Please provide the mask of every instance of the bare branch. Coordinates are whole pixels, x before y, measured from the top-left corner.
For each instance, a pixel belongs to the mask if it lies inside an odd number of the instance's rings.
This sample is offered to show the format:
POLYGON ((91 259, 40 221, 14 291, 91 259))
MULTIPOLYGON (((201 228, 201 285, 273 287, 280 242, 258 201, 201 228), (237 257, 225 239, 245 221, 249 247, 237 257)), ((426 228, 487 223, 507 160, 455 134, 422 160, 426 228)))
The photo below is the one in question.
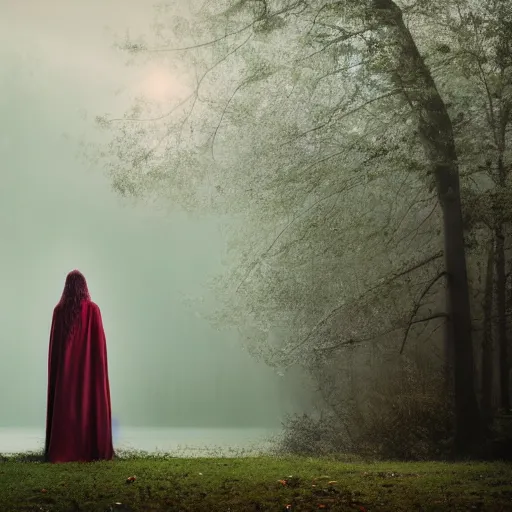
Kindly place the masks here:
POLYGON ((428 316, 428 317, 417 319, 409 323, 414 324, 415 324, 427 322, 434 319, 441 318, 449 318, 449 317, 448 313, 444 312, 439 312, 428 316))
POLYGON ((373 59, 365 59, 361 61, 350 65, 338 68, 336 68, 328 73, 325 74, 319 77, 316 82, 316 85, 322 80, 328 77, 344 71, 348 71, 349 70, 369 63, 373 59))
MULTIPOLYGON (((353 109, 346 112, 340 117, 335 120, 339 121, 356 113, 363 109, 367 106, 378 101, 397 95, 402 93, 401 89, 394 89, 386 93, 371 99, 353 109)), ((338 107, 333 110, 327 120, 319 125, 297 135, 293 140, 303 137, 308 134, 323 128, 330 124, 334 117, 337 112, 341 109, 338 107)), ((292 141, 287 141, 283 145, 288 143, 292 141)))
POLYGON ((144 51, 154 53, 186 51, 211 46, 222 41, 239 34, 253 27, 257 23, 264 20, 268 20, 274 17, 284 14, 293 14, 293 8, 300 6, 304 6, 304 0, 298 0, 298 1, 275 12, 268 16, 266 8, 261 15, 256 17, 248 24, 238 29, 212 40, 202 43, 185 47, 171 48, 151 48, 144 49, 144 51))
POLYGON ((367 337, 358 339, 350 338, 346 340, 336 343, 327 347, 316 347, 313 349, 314 351, 323 352, 333 351, 343 347, 356 345, 374 340, 403 328, 403 326, 396 326, 386 330, 367 337))
MULTIPOLYGON (((414 318, 422 305, 422 300, 427 294, 438 280, 442 277, 447 275, 446 270, 440 273, 433 279, 430 282, 421 294, 412 311, 404 336, 400 352, 402 355, 405 345, 411 326, 415 323, 414 318)), ((420 321, 427 321, 429 319, 424 319, 420 321)))
POLYGON ((337 43, 346 41, 354 37, 360 36, 370 31, 375 30, 376 26, 371 26, 358 31, 349 33, 349 32, 344 33, 343 35, 335 38, 318 50, 308 55, 297 60, 296 62, 301 62, 305 60, 309 59, 321 53, 330 47, 337 43))
POLYGON ((410 267, 405 270, 393 275, 391 279, 395 280, 396 279, 405 275, 426 265, 431 262, 443 257, 444 253, 443 251, 439 251, 433 255, 423 260, 417 264, 410 267))
POLYGON ((249 80, 247 79, 238 84, 232 93, 225 105, 223 109, 219 120, 216 126, 212 135, 211 148, 211 155, 214 160, 214 146, 216 137, 221 125, 228 107, 236 94, 242 88, 249 83, 249 80))
MULTIPOLYGON (((393 280, 423 266, 440 257, 443 253, 436 253, 418 264, 395 275, 360 294, 353 302, 356 303, 369 293, 389 283, 393 280)), ((319 322, 318 322, 304 338, 287 353, 290 354, 294 352, 304 345, 322 325, 324 325, 335 315, 342 309, 348 305, 346 303, 336 307, 332 310, 319 322)), ((342 346, 361 342, 370 341, 376 338, 403 328, 406 326, 402 325, 398 325, 388 330, 370 337, 358 340, 350 340, 342 342, 325 349, 325 350, 332 349, 342 346)), ((420 297, 419 301, 421 306, 422 300, 438 279, 447 274, 444 270, 435 277, 429 284, 420 297)), ((407 325, 407 332, 408 332, 412 323, 419 323, 414 321, 414 317, 419 309, 419 305, 414 311, 412 318, 407 325)))
POLYGON ((183 100, 177 104, 170 110, 164 114, 160 116, 151 118, 142 118, 144 119, 136 118, 121 118, 105 119, 104 123, 108 124, 116 122, 152 122, 161 120, 169 116, 173 113, 180 107, 187 103, 195 94, 196 90, 195 89, 192 93, 183 100))
MULTIPOLYGON (((423 193, 423 189, 418 189, 413 199, 410 203, 402 217, 398 223, 394 228, 392 234, 388 238, 385 244, 388 247, 410 212, 418 203, 417 199, 419 195, 423 193)), ((406 173, 404 180, 400 184, 395 194, 395 200, 391 202, 387 220, 384 230, 387 232, 388 228, 389 229, 395 208, 395 206, 400 204, 399 199, 403 187, 412 174, 406 173)))
POLYGON ((195 45, 185 47, 171 48, 159 48, 145 49, 144 51, 152 53, 173 52, 187 51, 204 47, 211 46, 217 43, 239 34, 253 27, 254 24, 261 20, 257 18, 250 23, 232 32, 223 35, 213 40, 195 45))
POLYGON ((439 204, 437 201, 433 206, 431 210, 428 214, 419 224, 416 228, 413 229, 406 233, 400 238, 396 241, 396 244, 399 244, 405 240, 410 236, 413 235, 413 240, 416 235, 417 235, 420 228, 429 220, 436 210, 439 204))
MULTIPOLYGON (((364 338, 355 339, 351 338, 326 347, 317 347, 312 350, 322 352, 326 352, 333 351, 339 349, 343 347, 351 346, 375 340, 405 327, 404 325, 398 325, 386 330, 364 338)), ((445 313, 440 312, 431 316, 413 321, 415 323, 427 322, 430 320, 437 318, 443 318, 449 316, 445 313)), ((435 330, 430 333, 430 336, 435 330)))

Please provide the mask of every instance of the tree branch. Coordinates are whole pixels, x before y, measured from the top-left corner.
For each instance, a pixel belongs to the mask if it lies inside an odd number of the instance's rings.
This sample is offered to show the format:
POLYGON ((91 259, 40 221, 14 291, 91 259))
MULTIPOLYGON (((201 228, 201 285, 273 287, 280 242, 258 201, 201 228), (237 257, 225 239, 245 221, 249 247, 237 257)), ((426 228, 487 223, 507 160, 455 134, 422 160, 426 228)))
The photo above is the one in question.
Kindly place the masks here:
POLYGON ((365 28, 355 32, 350 33, 346 33, 341 36, 338 36, 318 50, 304 57, 300 58, 297 62, 303 61, 313 57, 318 54, 321 53, 331 46, 340 42, 345 41, 353 37, 360 36, 367 32, 374 30, 378 27, 376 26, 370 26, 372 27, 365 28))
MULTIPOLYGON (((384 94, 370 99, 358 106, 353 109, 343 113, 336 121, 339 121, 345 118, 358 112, 363 109, 367 106, 380 100, 394 96, 402 93, 402 89, 394 89, 384 94)), ((308 130, 297 135, 293 140, 303 137, 308 134, 323 128, 330 124, 334 117, 336 113, 341 109, 335 108, 326 121, 308 130)), ((283 145, 288 143, 292 141, 287 141, 283 145)))
POLYGON ((431 315, 430 316, 414 320, 409 323, 414 324, 415 324, 427 322, 434 319, 441 318, 447 318, 449 317, 448 313, 444 312, 439 312, 431 315))
MULTIPOLYGON (((418 264, 395 275, 360 294, 352 303, 356 303, 369 293, 389 283, 393 280, 423 266, 440 257, 444 253, 440 252, 433 255, 427 258, 418 264)), ((343 308, 348 305, 344 303, 330 311, 320 322, 318 322, 304 338, 288 352, 288 355, 294 352, 304 345, 322 325, 324 325, 337 313, 343 308)), ((377 335, 372 335, 371 337, 358 340, 349 340, 325 349, 336 348, 340 346, 349 345, 361 342, 370 341, 376 338, 406 327, 403 325, 399 325, 377 335)), ((442 276, 446 275, 445 270, 436 276, 429 284, 420 297, 419 302, 423 299, 430 289, 442 276)), ((421 320, 414 322, 414 317, 419 309, 419 305, 415 310, 407 327, 408 331, 413 323, 419 323, 421 320)))
MULTIPOLYGON (((405 327, 404 325, 398 325, 386 330, 368 337, 364 338, 355 339, 351 338, 347 340, 343 341, 327 347, 316 347, 312 350, 320 352, 326 352, 335 350, 345 346, 350 346, 374 340, 398 330, 399 330, 405 327)), ((423 318, 412 321, 412 324, 427 322, 433 319, 440 318, 444 318, 448 317, 448 313, 440 312, 427 317, 423 318)))
POLYGON ((345 346, 350 346, 371 341, 391 333, 404 327, 402 326, 395 326, 385 331, 363 338, 356 339, 352 338, 342 341, 330 346, 326 347, 316 347, 312 350, 319 352, 326 352, 335 350, 345 346))
POLYGON ((211 67, 207 69, 199 79, 196 86, 190 95, 176 105, 168 112, 160 116, 152 118, 116 118, 105 121, 108 123, 129 121, 142 122, 152 122, 161 120, 169 116, 181 106, 188 102, 193 97, 198 95, 201 84, 208 74, 243 46, 254 36, 251 34, 240 44, 228 52, 220 59, 214 63, 211 67))
MULTIPOLYGON (((407 338, 410 330, 413 324, 415 323, 414 318, 418 312, 422 304, 423 299, 431 289, 438 280, 442 277, 447 275, 447 271, 443 271, 436 276, 426 287, 421 294, 412 311, 410 317, 404 336, 400 352, 401 355, 404 349, 407 338)), ((431 319, 431 318, 419 320, 424 321, 431 319)))
POLYGON ((297 0, 296 2, 277 11, 268 16, 267 10, 261 15, 256 17, 248 24, 238 29, 212 40, 202 43, 185 47, 171 48, 141 48, 141 51, 151 52, 152 53, 186 51, 211 46, 228 38, 239 34, 253 27, 257 23, 266 19, 267 20, 282 14, 293 14, 291 11, 296 7, 304 4, 304 0, 297 0))
POLYGON ((389 277, 377 286, 381 286, 387 284, 424 266, 440 258, 444 255, 444 252, 441 250, 436 253, 422 260, 416 264, 401 271, 389 277))
POLYGON ((328 77, 344 71, 348 71, 349 70, 369 63, 372 59, 365 59, 361 61, 356 63, 341 67, 335 69, 319 77, 316 81, 316 86, 322 80, 328 77))

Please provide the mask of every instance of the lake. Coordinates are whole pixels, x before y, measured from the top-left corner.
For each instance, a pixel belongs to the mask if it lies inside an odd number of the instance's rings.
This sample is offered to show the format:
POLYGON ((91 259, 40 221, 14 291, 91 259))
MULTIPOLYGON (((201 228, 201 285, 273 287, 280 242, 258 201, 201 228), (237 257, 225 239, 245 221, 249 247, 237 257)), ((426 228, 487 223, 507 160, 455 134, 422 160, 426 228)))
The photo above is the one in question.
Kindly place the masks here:
MULTIPOLYGON (((179 456, 192 457, 252 455, 269 451, 274 444, 269 438, 280 433, 280 429, 262 428, 209 428, 187 427, 121 427, 114 425, 113 430, 114 449, 119 451, 128 450, 140 450, 151 453, 159 453, 163 452, 179 456)), ((0 427, 0 452, 5 454, 22 452, 39 451, 43 449, 45 432, 43 428, 15 427, 0 427)))

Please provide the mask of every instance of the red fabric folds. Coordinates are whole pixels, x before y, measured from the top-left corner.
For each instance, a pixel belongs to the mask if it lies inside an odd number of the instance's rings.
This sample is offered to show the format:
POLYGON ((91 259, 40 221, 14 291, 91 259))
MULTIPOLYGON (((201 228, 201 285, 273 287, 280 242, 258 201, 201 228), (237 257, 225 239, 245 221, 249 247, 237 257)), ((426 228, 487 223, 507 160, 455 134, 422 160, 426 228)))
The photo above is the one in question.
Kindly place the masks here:
POLYGON ((68 315, 64 289, 63 298, 54 309, 50 336, 48 366, 48 385, 45 454, 45 459, 50 462, 62 462, 103 460, 111 460, 114 455, 112 440, 111 406, 107 359, 106 341, 99 307, 88 298, 88 292, 80 297, 78 309, 70 325, 67 321, 68 315))

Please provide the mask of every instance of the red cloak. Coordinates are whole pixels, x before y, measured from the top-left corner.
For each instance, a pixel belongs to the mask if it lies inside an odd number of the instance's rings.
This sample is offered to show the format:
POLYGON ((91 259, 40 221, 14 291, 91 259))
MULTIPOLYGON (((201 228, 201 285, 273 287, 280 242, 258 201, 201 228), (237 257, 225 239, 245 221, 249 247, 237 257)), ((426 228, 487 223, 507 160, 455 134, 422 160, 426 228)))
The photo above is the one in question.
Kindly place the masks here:
POLYGON ((88 298, 80 301, 79 317, 73 322, 77 327, 66 334, 63 309, 61 302, 54 309, 50 336, 48 366, 48 385, 45 454, 45 459, 50 462, 90 461, 103 459, 110 460, 114 454, 112 440, 111 407, 107 360, 106 341, 99 307, 88 298))

